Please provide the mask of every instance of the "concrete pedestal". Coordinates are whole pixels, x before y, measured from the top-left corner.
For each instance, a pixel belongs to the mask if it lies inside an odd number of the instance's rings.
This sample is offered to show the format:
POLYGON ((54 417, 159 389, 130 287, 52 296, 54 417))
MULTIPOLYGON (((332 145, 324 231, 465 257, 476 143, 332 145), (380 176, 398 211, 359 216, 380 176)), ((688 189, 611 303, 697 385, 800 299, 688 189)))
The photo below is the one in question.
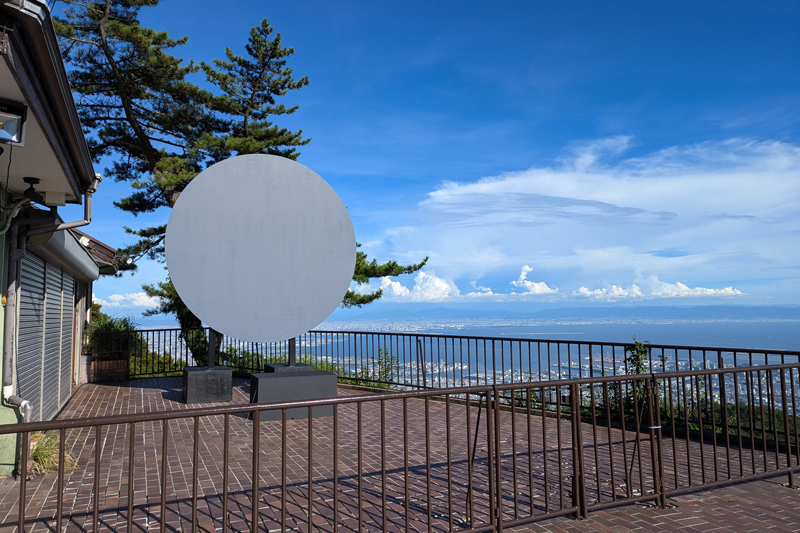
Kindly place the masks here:
POLYGON ((184 403, 230 402, 232 398, 232 370, 226 366, 217 366, 210 368, 204 367, 185 367, 183 373, 183 380, 182 395, 184 403))
MULTIPOLYGON (((308 369, 297 370, 296 367, 284 367, 277 371, 255 374, 251 374, 251 404, 279 402, 328 398, 335 398, 337 394, 337 376, 333 373, 308 369)), ((287 419, 304 418, 308 416, 308 408, 292 408, 287 410, 287 419)), ((313 417, 328 416, 333 416, 333 405, 313 407, 313 417)), ((262 411, 260 416, 261 420, 282 420, 282 410, 271 411, 262 411)), ((270 365, 276 367, 281 365, 270 365)))

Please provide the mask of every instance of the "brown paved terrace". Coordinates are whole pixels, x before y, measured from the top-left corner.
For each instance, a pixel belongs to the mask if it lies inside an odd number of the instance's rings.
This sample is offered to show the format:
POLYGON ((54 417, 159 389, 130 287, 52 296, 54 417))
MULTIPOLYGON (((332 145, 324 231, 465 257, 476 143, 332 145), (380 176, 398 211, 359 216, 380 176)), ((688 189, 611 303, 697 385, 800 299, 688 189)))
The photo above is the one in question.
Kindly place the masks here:
MULTIPOLYGON (((312 523, 317 531, 359 531, 359 514, 363 531, 405 531, 407 521, 410 531, 440 531, 468 529, 470 507, 475 527, 488 523, 488 444, 485 415, 477 424, 477 409, 455 402, 413 399, 385 401, 383 432, 380 402, 339 405, 335 441, 332 417, 315 418, 312 427, 312 523), (475 428, 479 427, 474 461, 469 461, 475 428), (338 462, 332 462, 334 442, 338 444, 338 462)), ((586 521, 560 516, 506 530, 511 531, 800 531, 800 491, 785 488, 786 475, 669 498, 667 510, 641 503, 590 512, 586 521)), ((501 427, 503 515, 507 521, 570 507, 572 446, 569 421, 527 419, 506 410, 499 413, 501 427)), ((99 528, 93 524, 94 431, 87 429, 69 431, 66 443, 79 465, 65 475, 63 505, 65 531, 128 531, 128 425, 105 426, 101 436, 99 528)), ((281 421, 260 423, 259 530, 278 531, 284 515, 287 530, 308 531, 308 421, 290 419, 286 425, 285 493, 281 465, 281 421)), ((186 409, 180 398, 180 378, 159 378, 116 384, 83 385, 60 415, 60 419, 186 409)), ((144 422, 136 425, 133 472, 133 529, 140 532, 161 528, 161 422, 144 422)), ((628 449, 622 453, 623 431, 603 428, 593 437, 591 424, 582 425, 587 468, 587 492, 590 503, 624 497, 626 488, 619 472, 631 457, 636 435, 625 431, 628 449), (617 472, 612 475, 608 458, 614 455, 617 472)), ((170 420, 168 433, 166 519, 167 531, 191 531, 193 419, 170 420)), ((199 418, 199 444, 197 525, 200 531, 222 531, 223 416, 199 418)), ((227 527, 234 531, 250 530, 253 423, 246 416, 230 415, 227 527)), ((726 478, 728 468, 734 473, 773 458, 747 450, 701 466, 696 442, 693 448, 665 447, 666 486, 686 485, 686 473, 670 465, 690 463, 696 480, 701 476, 726 478)), ((34 476, 27 486, 26 529, 30 531, 56 531, 57 474, 34 476)), ((19 482, 0 479, 0 532, 16 530, 19 482)), ((652 465, 646 457, 641 461, 629 461, 633 497, 652 487, 652 465)), ((236 378, 233 403, 248 403, 249 382, 236 378)), ((341 386, 339 396, 365 394, 341 386)), ((649 450, 649 441, 641 434, 641 449, 649 450)), ((705 445, 706 458, 712 457, 710 444, 705 445)))

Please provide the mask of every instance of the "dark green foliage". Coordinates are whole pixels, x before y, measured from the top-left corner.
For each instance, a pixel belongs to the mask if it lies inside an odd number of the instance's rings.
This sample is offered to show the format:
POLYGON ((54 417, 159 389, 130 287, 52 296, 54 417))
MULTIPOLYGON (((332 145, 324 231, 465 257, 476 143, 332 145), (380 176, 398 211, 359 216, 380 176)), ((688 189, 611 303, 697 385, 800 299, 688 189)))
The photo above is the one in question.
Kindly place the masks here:
POLYGON ((146 339, 141 332, 136 330, 137 324, 129 317, 112 317, 102 312, 100 304, 92 304, 92 330, 89 334, 84 349, 84 353, 92 356, 93 361, 129 360, 129 375, 134 376, 148 375, 154 377, 174 374, 181 371, 186 364, 182 361, 173 359, 169 353, 160 354, 149 350, 146 339))
POLYGON ((66 62, 70 67, 70 83, 77 96, 78 109, 83 126, 93 134, 89 139, 94 160, 110 155, 119 157, 105 173, 118 181, 129 181, 136 191, 116 204, 131 213, 150 212, 162 206, 171 206, 192 175, 200 171, 200 154, 187 152, 203 131, 218 131, 221 126, 218 119, 208 108, 212 95, 186 79, 200 68, 191 61, 186 64, 172 54, 187 42, 187 37, 172 39, 167 33, 140 26, 138 16, 140 7, 157 5, 157 0, 104 0, 88 3, 64 0, 68 6, 63 18, 56 17, 54 21, 66 62))
MULTIPOLYGON (((298 108, 276 103, 276 98, 308 85, 308 78, 294 80, 285 60, 295 50, 282 47, 279 33, 272 37, 272 29, 266 19, 251 30, 244 58, 226 49, 227 61, 214 61, 215 66, 185 62, 174 55, 188 40, 188 36, 173 40, 167 33, 143 27, 138 20, 140 8, 158 5, 158 0, 103 0, 89 4, 65 0, 68 5, 64 17, 55 20, 83 124, 90 136, 90 149, 95 160, 108 155, 118 158, 105 173, 118 181, 128 181, 134 192, 116 203, 117 207, 135 215, 173 206, 181 192, 195 176, 207 166, 232 155, 248 153, 268 153, 297 158, 296 147, 308 143, 300 131, 294 132, 273 125, 268 117, 293 113, 298 108), (219 92, 213 94, 190 81, 190 76, 202 71, 219 92)), ((122 266, 127 270, 136 270, 136 260, 145 257, 163 261, 163 243, 166 225, 139 229, 126 228, 127 232, 137 238, 137 242, 118 251, 133 258, 133 264, 122 266)))
POLYGON ((625 361, 627 373, 633 375, 644 374, 648 372, 647 364, 649 360, 650 349, 650 345, 649 341, 642 342, 636 340, 635 334, 632 339, 635 342, 631 345, 626 345, 624 349, 626 354, 625 361))
POLYGON ((162 354, 145 350, 141 350, 131 354, 129 361, 129 375, 133 377, 141 376, 156 377, 180 375, 186 365, 184 361, 173 358, 169 352, 165 352, 162 354))
POLYGON ((201 321, 188 308, 179 297, 170 279, 163 282, 159 282, 153 285, 143 285, 143 289, 148 296, 156 298, 159 303, 157 307, 144 312, 145 317, 160 314, 174 315, 177 319, 181 330, 181 338, 185 341, 195 360, 199 366, 206 366, 208 362, 208 341, 201 321))
MULTIPOLYGON (((626 345, 624 349, 626 355, 625 359, 625 363, 627 374, 634 375, 640 375, 648 373, 648 363, 650 359, 650 345, 649 341, 642 342, 636 340, 635 334, 632 339, 635 342, 631 345, 626 345)), ((640 421, 644 413, 645 408, 645 382, 642 380, 633 383, 627 388, 624 384, 623 387, 628 389, 624 395, 624 408, 627 416, 632 417, 636 417, 637 411, 640 421)))
MULTIPOLYGON (((384 276, 392 277, 416 272, 423 268, 427 262, 428 258, 427 256, 419 263, 405 266, 399 264, 395 261, 391 261, 380 265, 375 259, 369 261, 365 252, 357 251, 355 268, 353 280, 360 284, 367 284, 372 279, 386 277, 384 276)), ((342 303, 343 307, 360 307, 370 303, 380 298, 383 293, 382 288, 367 294, 359 294, 351 290, 347 291, 342 303)))
MULTIPOLYGON (((140 8, 157 6, 159 0, 102 0, 86 3, 73 0, 63 0, 67 7, 63 16, 54 19, 81 117, 95 162, 106 155, 116 158, 104 174, 129 183, 134 191, 115 205, 134 216, 172 207, 188 183, 208 165, 237 154, 274 154, 293 159, 299 157, 298 147, 308 143, 301 130, 292 131, 274 124, 270 118, 294 113, 299 107, 286 105, 278 100, 310 83, 307 77, 295 79, 287 61, 295 49, 283 46, 282 40, 265 19, 250 30, 243 56, 226 47, 224 60, 196 64, 174 56, 189 38, 172 39, 167 33, 141 26, 138 16, 140 8), (215 91, 204 90, 191 81, 191 76, 202 72, 215 91)), ((208 348, 203 337, 193 333, 201 323, 187 308, 168 281, 143 287, 148 294, 161 298, 163 303, 149 313, 175 314, 198 363, 206 361, 208 348)), ((121 270, 136 271, 138 259, 145 258, 163 262, 166 225, 124 229, 137 241, 119 249, 119 255, 132 257, 133 262, 120 264, 121 270)), ((414 272, 424 265, 427 258, 417 265, 403 266, 391 261, 381 266, 360 251, 353 278, 361 284, 375 277, 414 272)), ((363 296, 349 291, 342 301, 345 306, 361 306, 382 296, 380 290, 363 296)))
POLYGON ((205 62, 201 63, 208 81, 218 87, 221 93, 212 100, 210 106, 224 117, 226 132, 222 135, 203 135, 196 146, 210 154, 213 160, 218 161, 236 154, 268 153, 296 159, 299 154, 295 147, 307 144, 311 139, 302 139, 302 130, 294 132, 271 123, 269 117, 294 113, 299 106, 286 107, 283 103, 277 103, 277 98, 284 96, 291 90, 301 89, 309 84, 307 76, 294 81, 292 69, 288 67, 286 58, 294 53, 294 48, 283 48, 280 33, 272 37, 273 29, 265 19, 257 26, 252 28, 245 48, 247 56, 236 55, 229 47, 225 49, 226 60, 213 60, 213 66, 205 62))
POLYGON ((127 359, 131 353, 138 349, 137 343, 143 339, 135 332, 137 325, 131 317, 112 317, 102 312, 100 304, 92 304, 92 330, 88 336, 84 352, 92 355, 94 360, 118 360, 127 359))
POLYGON ((106 314, 101 311, 101 304, 95 303, 93 302, 91 305, 91 323, 96 324, 101 321, 105 321, 110 319, 110 316, 106 314))

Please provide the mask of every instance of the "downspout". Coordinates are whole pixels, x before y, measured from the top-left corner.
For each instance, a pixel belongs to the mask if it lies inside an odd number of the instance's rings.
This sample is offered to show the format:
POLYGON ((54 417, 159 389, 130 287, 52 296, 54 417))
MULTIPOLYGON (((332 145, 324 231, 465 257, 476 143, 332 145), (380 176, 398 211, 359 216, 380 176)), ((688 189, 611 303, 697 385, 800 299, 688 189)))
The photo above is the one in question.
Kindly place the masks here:
POLYGON ((22 206, 31 202, 26 198, 21 200, 14 205, 9 212, 8 218, 4 226, 0 231, 0 235, 4 235, 10 228, 12 221, 17 215, 22 206))
POLYGON ((19 408, 23 423, 30 420, 32 408, 30 402, 14 394, 14 388, 13 377, 14 373, 15 335, 17 299, 17 294, 16 290, 18 263, 24 255, 24 248, 18 247, 19 235, 19 219, 11 223, 9 235, 9 262, 7 296, 4 319, 3 371, 3 397, 6 402, 19 408))
POLYGON ((96 191, 102 179, 101 174, 95 174, 95 178, 90 186, 86 191, 84 195, 84 219, 71 222, 58 224, 30 230, 23 232, 23 237, 27 237, 33 235, 48 233, 85 226, 90 224, 92 219, 92 196, 96 191))

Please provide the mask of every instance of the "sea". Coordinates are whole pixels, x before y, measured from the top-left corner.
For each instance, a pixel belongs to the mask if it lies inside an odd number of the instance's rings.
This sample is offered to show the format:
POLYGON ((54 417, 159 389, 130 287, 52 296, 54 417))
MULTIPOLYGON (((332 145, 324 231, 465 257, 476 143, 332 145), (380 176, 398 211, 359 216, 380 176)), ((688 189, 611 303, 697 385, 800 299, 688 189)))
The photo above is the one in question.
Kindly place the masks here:
POLYGON ((608 342, 629 343, 635 335, 637 340, 658 344, 722 348, 759 349, 800 351, 800 319, 522 319, 485 317, 461 319, 456 318, 332 320, 324 321, 316 330, 424 333, 449 335, 591 342, 608 342))

